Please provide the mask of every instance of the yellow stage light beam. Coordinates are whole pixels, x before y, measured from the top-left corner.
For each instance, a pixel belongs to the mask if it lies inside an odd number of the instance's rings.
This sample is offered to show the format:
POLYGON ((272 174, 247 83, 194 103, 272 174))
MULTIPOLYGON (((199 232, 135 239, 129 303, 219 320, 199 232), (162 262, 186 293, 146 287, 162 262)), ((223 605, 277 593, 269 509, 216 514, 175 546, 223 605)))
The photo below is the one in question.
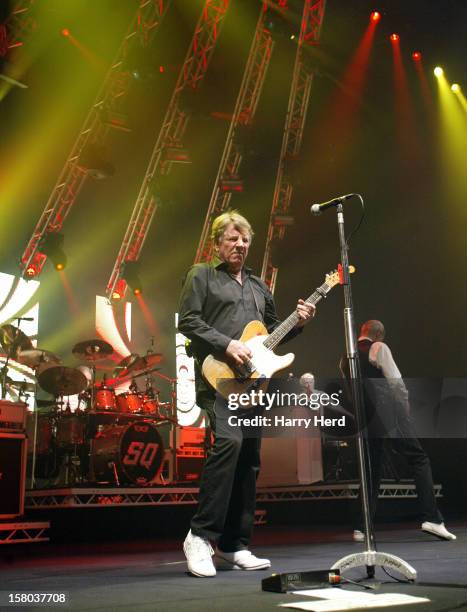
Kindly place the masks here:
POLYGON ((467 113, 467 101, 462 91, 461 87, 457 84, 452 84, 451 89, 455 94, 458 101, 464 112, 467 113))
POLYGON ((467 174, 465 170, 465 156, 467 137, 467 118, 457 100, 459 93, 453 93, 451 86, 443 72, 437 78, 439 107, 440 133, 440 167, 442 172, 443 186, 442 195, 445 202, 449 202, 457 206, 462 206, 465 210, 465 194, 467 190, 467 174))

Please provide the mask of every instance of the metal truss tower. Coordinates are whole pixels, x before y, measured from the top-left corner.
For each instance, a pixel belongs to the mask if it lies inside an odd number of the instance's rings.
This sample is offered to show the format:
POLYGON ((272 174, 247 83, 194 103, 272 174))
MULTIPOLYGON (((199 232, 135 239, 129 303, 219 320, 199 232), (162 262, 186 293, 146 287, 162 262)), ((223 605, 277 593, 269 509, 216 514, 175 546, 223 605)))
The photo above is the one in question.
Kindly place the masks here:
MULTIPOLYGON (((274 43, 270 32, 265 25, 265 21, 268 11, 277 9, 273 2, 265 2, 262 6, 243 77, 218 170, 195 258, 195 263, 211 260, 213 246, 210 239, 210 229, 213 219, 227 209, 233 192, 228 186, 229 181, 236 181, 242 158, 241 151, 235 139, 236 133, 239 126, 248 126, 252 124, 269 65, 274 43)), ((282 0, 276 1, 277 7, 282 7, 282 0)))
POLYGON ((181 94, 185 91, 192 93, 196 90, 207 71, 229 4, 229 0, 206 0, 170 101, 156 142, 122 243, 106 288, 106 293, 109 300, 123 298, 128 285, 122 275, 126 263, 137 261, 141 252, 158 205, 157 188, 159 179, 170 172, 173 163, 177 163, 177 150, 182 157, 182 141, 189 119, 189 113, 181 108, 181 94))
POLYGON ((131 76, 126 66, 125 61, 130 51, 138 44, 148 45, 159 27, 169 7, 171 0, 138 0, 138 8, 125 35, 114 61, 109 69, 99 92, 87 116, 80 132, 75 142, 21 258, 22 276, 28 278, 37 277, 41 272, 47 258, 40 250, 41 241, 47 234, 60 231, 91 169, 82 166, 80 157, 87 145, 96 143, 103 144, 110 129, 122 129, 118 123, 114 124, 111 118, 118 116, 123 107, 123 102, 130 86, 131 76))
POLYGON ((318 44, 324 15, 326 0, 305 0, 290 92, 281 150, 269 223, 261 276, 273 293, 277 278, 278 268, 273 265, 272 256, 272 245, 277 241, 283 240, 285 233, 284 217, 288 216, 293 190, 292 182, 287 173, 287 162, 296 160, 299 154, 301 146, 313 75, 312 69, 304 56, 304 50, 306 46, 318 44))

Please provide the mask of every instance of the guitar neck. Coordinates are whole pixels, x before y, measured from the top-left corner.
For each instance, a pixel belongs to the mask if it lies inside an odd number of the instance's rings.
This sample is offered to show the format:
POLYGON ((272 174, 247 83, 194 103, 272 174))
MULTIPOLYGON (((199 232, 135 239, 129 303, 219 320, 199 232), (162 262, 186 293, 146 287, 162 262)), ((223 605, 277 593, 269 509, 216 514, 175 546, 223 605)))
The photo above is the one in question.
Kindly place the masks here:
MULTIPOLYGON (((299 317, 296 311, 294 311, 264 340, 264 346, 270 349, 274 349, 282 340, 296 325, 299 321, 299 317)), ((304 303, 315 305, 323 298, 325 298, 331 287, 325 282, 320 287, 315 290, 313 294, 306 299, 304 303)))

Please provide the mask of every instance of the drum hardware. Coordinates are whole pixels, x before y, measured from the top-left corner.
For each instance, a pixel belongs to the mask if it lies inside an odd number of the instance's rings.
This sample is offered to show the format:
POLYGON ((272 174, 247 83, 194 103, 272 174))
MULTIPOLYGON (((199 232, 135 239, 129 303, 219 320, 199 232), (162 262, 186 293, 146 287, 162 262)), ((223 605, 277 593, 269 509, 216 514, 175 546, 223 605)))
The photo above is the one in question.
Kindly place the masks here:
POLYGON ((72 485, 76 483, 84 482, 85 478, 81 468, 81 460, 77 453, 77 447, 73 451, 66 451, 63 457, 56 477, 53 482, 54 485, 72 485))
POLYGON ((93 363, 108 358, 114 351, 112 346, 108 343, 100 339, 90 339, 92 340, 83 341, 78 343, 73 347, 72 352, 76 357, 85 361, 93 363))

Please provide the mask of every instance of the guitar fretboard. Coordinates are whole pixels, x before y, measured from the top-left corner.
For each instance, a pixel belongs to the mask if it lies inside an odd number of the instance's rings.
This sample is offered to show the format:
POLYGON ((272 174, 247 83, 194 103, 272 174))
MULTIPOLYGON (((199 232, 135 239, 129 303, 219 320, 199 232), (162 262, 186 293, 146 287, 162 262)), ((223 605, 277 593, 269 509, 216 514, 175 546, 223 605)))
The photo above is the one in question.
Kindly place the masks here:
MULTIPOLYGON (((269 349, 274 349, 289 332, 295 327, 299 320, 299 317, 296 311, 295 311, 287 317, 263 342, 264 346, 269 349)), ((315 290, 313 294, 304 301, 309 304, 315 305, 323 298, 325 298, 332 287, 325 282, 320 287, 315 290)))

